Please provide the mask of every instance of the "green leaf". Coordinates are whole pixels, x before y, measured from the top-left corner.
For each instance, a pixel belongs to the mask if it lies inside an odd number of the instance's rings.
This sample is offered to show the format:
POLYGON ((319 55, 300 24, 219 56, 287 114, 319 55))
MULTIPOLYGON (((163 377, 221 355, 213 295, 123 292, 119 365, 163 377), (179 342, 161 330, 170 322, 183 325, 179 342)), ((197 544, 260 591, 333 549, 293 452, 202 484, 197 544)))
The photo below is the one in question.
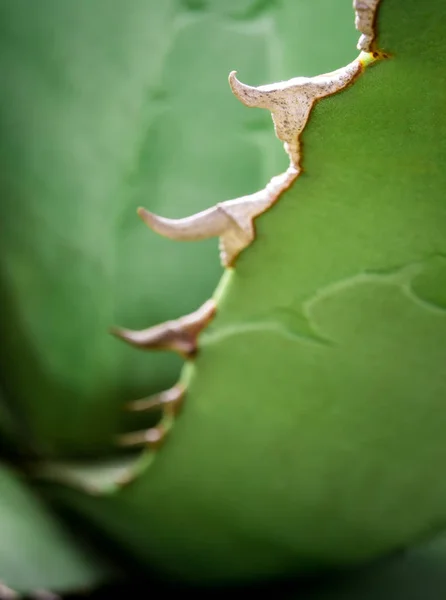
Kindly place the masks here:
POLYGON ((77 497, 71 503, 82 508, 110 534, 151 563, 185 577, 243 578, 323 565, 356 563, 404 546, 445 522, 446 484, 430 465, 441 465, 446 458, 443 432, 446 425, 443 403, 446 312, 406 293, 416 267, 381 275, 360 275, 328 288, 311 301, 308 314, 317 335, 302 334, 292 314, 227 329, 216 326, 204 339, 185 409, 166 445, 144 477, 114 496, 89 503, 77 497), (135 536, 135 528, 146 528, 148 536, 135 536), (255 367, 250 363, 256 348, 255 367))
POLYGON ((89 550, 80 547, 42 503, 16 474, 4 465, 0 465, 0 583, 20 592, 30 592, 44 589, 61 593, 73 590, 86 589, 103 582, 109 571, 89 550))
MULTIPOLYGON (((154 11, 149 2, 135 1, 130 12, 123 3, 100 1, 63 2, 45 0, 37 4, 5 0, 0 4, 1 40, 0 57, 6 89, 0 103, 2 180, 2 304, 8 317, 2 323, 3 352, 2 363, 6 391, 22 413, 42 450, 87 451, 110 443, 110 431, 116 428, 117 408, 131 384, 123 370, 122 390, 118 387, 117 366, 122 349, 107 333, 120 311, 126 289, 121 274, 134 251, 128 245, 127 217, 135 211, 131 176, 138 162, 140 150, 159 111, 159 100, 153 98, 162 70, 171 19, 171 2, 162 2, 154 11)), ((159 381, 169 380, 179 361, 166 359, 158 374, 159 381)), ((153 253, 148 245, 138 247, 139 261, 153 253)))
POLYGON ((112 497, 93 499, 78 494, 66 501, 89 517, 133 553, 168 575, 193 580, 245 580, 362 562, 408 546, 446 523, 446 484, 441 469, 446 459, 446 370, 446 230, 444 157, 446 152, 444 99, 446 95, 444 37, 446 7, 440 0, 427 6, 415 1, 383 0, 379 20, 379 47, 393 56, 370 67, 348 90, 319 102, 304 133, 304 172, 274 206, 257 220, 257 239, 239 258, 218 293, 217 317, 200 337, 200 353, 182 377, 188 388, 184 409, 163 449, 142 477, 112 497))

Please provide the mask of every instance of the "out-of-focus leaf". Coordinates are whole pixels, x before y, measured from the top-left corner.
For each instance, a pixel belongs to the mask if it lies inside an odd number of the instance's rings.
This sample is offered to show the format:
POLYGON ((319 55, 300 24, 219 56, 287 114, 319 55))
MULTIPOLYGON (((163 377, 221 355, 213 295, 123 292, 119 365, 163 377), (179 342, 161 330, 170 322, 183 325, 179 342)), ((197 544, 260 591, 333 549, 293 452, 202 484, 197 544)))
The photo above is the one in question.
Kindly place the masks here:
POLYGON ((108 1, 0 0, 0 65, 4 87, 0 100, 1 283, 0 296, 3 311, 1 368, 9 401, 19 408, 42 452, 72 454, 104 452, 116 430, 121 402, 171 385, 178 375, 180 360, 167 354, 139 355, 107 334, 110 325, 144 327, 191 311, 211 293, 219 275, 216 241, 187 245, 175 244, 151 234, 134 214, 139 203, 168 216, 181 216, 261 187, 286 163, 279 143, 272 138, 269 114, 248 112, 231 97, 225 76, 235 67, 251 82, 264 83, 272 77, 286 77, 335 68, 352 57, 355 37, 349 1, 338 7, 332 1, 318 0, 318 10, 310 15, 310 2, 283 1, 205 2, 162 0, 108 1), (323 52, 310 30, 316 23, 320 31, 334 36, 330 53, 323 52))
POLYGON ((377 564, 361 570, 348 573, 336 578, 331 579, 321 586, 317 585, 315 590, 307 593, 287 594, 283 597, 305 600, 443 600, 446 596, 446 538, 442 537, 400 554, 393 558, 384 560, 377 564))
POLYGON ((35 495, 17 475, 4 465, 0 464, 0 581, 12 589, 22 592, 27 592, 44 589, 60 592, 89 588, 100 583, 109 575, 108 568, 93 555, 91 551, 80 547, 35 495))

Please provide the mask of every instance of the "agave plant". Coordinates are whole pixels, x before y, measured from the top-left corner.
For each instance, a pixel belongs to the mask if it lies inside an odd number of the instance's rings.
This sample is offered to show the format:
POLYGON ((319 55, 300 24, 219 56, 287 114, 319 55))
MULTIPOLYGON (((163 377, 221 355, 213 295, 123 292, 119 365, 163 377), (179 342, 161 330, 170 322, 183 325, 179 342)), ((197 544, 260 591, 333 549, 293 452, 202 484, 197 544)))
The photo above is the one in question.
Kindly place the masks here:
MULTIPOLYGON (((126 571, 122 559, 134 569, 189 584, 250 583, 366 564, 439 535, 446 521, 446 488, 437 469, 446 459, 446 357, 445 68, 444 35, 446 8, 440 1, 358 0, 277 2, 273 0, 61 1, 1 0, 0 5, 1 48, 4 88, 0 102, 2 179, 1 262, 2 334, 0 420, 0 598, 49 589, 60 593, 93 587, 126 571)), ((389 580, 373 570, 330 585, 324 597, 361 597, 373 587, 382 597, 389 580)), ((412 587, 413 565, 444 565, 444 543, 441 539, 403 557, 403 578, 412 587)))

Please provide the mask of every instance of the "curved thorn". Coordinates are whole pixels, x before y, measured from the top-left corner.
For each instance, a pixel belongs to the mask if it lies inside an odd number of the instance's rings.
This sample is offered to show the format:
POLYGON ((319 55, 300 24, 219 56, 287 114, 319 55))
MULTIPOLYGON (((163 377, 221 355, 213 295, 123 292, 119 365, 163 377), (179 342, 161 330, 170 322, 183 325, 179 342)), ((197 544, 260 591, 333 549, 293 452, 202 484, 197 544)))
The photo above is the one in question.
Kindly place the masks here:
POLYGON ((365 52, 372 52, 376 33, 375 30, 376 15, 378 6, 380 0, 354 0, 353 5, 355 12, 355 28, 362 34, 358 41, 357 48, 365 52))
POLYGON ((300 148, 299 137, 305 126, 315 102, 319 99, 335 93, 345 88, 362 70, 361 60, 356 60, 348 65, 333 72, 311 78, 299 77, 269 85, 252 87, 242 83, 237 79, 235 70, 229 74, 229 82, 234 95, 247 106, 265 108, 271 111, 277 137, 284 143, 285 148, 291 159, 291 164, 298 168, 300 161, 300 148))
MULTIPOLYGON (((220 255, 223 266, 231 266, 237 255, 255 239, 254 218, 266 211, 278 198, 281 193, 290 186, 291 182, 298 176, 298 170, 292 166, 285 173, 272 178, 265 188, 253 194, 220 203, 210 209, 183 219, 175 220, 160 217, 142 208, 137 211, 146 224, 158 233, 177 240, 196 240, 216 236, 220 236, 220 255)), ((128 337, 128 333, 121 330, 118 335, 128 337)))
POLYGON ((181 219, 169 219, 158 216, 150 212, 143 208, 138 208, 138 214, 148 227, 160 235, 176 240, 191 241, 215 237, 219 236, 230 224, 226 215, 221 211, 217 205, 194 215, 181 219))
POLYGON ((158 448, 164 441, 167 435, 167 430, 161 425, 141 431, 127 434, 123 434, 117 437, 117 444, 122 447, 146 446, 153 449, 158 448))
POLYGON ((136 412, 149 411, 155 409, 161 409, 175 416, 179 412, 185 393, 185 389, 180 383, 171 388, 155 395, 139 400, 130 403, 126 406, 127 410, 136 412))
POLYGON ((249 107, 259 107, 268 108, 267 99, 267 92, 262 91, 257 87, 250 86, 241 82, 236 76, 237 71, 232 71, 229 75, 228 80, 233 94, 245 105, 249 107))
POLYGON ((195 354, 197 350, 197 340, 198 336, 202 330, 214 316, 216 311, 216 304, 214 300, 210 299, 201 306, 197 311, 176 320, 168 321, 164 323, 144 330, 138 331, 116 328, 111 329, 111 333, 129 344, 143 349, 170 350, 178 353, 185 358, 189 358, 195 354))

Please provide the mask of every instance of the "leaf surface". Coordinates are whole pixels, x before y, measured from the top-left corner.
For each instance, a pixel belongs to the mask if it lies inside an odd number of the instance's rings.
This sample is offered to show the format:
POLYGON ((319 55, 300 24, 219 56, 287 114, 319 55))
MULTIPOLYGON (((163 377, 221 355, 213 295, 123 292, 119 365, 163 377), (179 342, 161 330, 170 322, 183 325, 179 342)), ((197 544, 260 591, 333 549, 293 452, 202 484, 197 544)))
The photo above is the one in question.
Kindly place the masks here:
POLYGON ((446 93, 443 44, 446 9, 441 1, 426 6, 414 1, 383 0, 378 23, 379 47, 393 56, 372 66, 348 90, 319 102, 304 133, 304 172, 274 206, 257 220, 257 240, 240 257, 219 292, 217 316, 200 339, 200 353, 183 378, 189 382, 186 404, 165 447, 140 479, 114 496, 92 500, 78 496, 71 502, 137 555, 166 573, 195 580, 245 579, 361 562, 410 545, 446 523, 446 484, 440 468, 445 463, 446 391, 446 249, 444 100, 446 93))
POLYGON ((61 593, 76 590, 84 590, 103 582, 109 570, 88 550, 79 546, 26 484, 14 472, 4 465, 0 465, 0 582, 12 589, 23 593, 41 590, 48 590, 61 593))

